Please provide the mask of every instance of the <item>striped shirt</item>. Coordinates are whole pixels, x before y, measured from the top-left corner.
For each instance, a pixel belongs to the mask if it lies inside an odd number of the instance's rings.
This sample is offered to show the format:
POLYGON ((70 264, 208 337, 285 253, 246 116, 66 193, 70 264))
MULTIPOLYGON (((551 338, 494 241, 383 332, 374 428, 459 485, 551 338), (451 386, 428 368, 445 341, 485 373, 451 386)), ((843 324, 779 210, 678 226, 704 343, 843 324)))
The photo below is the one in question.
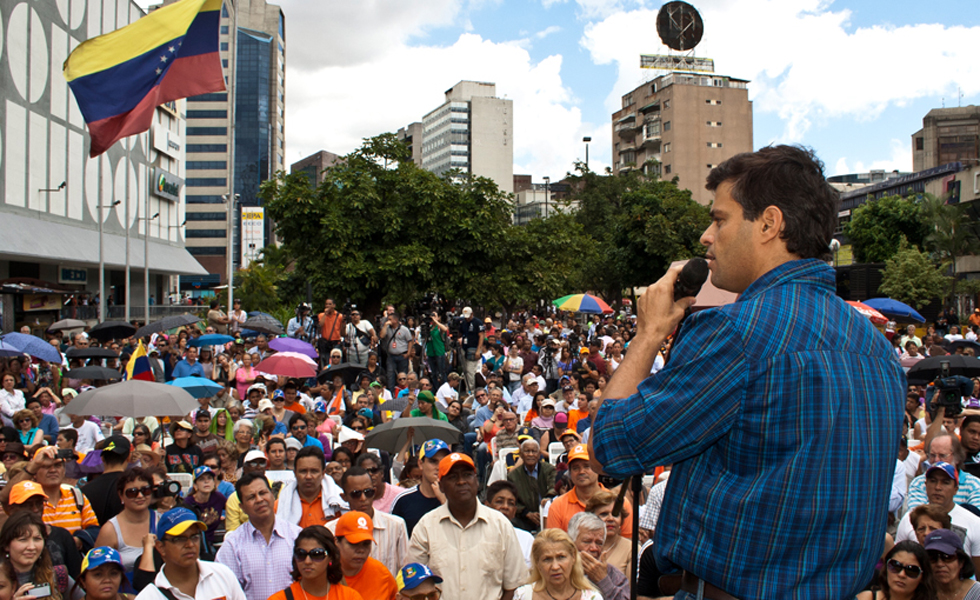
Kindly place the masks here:
POLYGON ((867 320, 835 295, 835 273, 826 263, 811 259, 786 262, 754 281, 733 304, 696 313, 687 320, 666 368, 644 380, 632 397, 602 403, 592 436, 597 459, 611 476, 620 477, 653 469, 657 465, 674 464, 655 535, 658 562, 676 565, 741 599, 852 598, 870 578, 883 546, 889 494, 903 421, 905 375, 888 341, 867 320))
MULTIPOLYGON (((976 507, 980 507, 980 479, 960 469, 959 474, 959 485, 953 501, 957 504, 969 504, 976 507)), ((928 503, 925 487, 925 474, 914 477, 909 485, 907 497, 907 506, 908 512, 921 505, 928 503)))
POLYGON ((290 585, 293 581, 291 576, 293 551, 296 538, 303 529, 277 517, 268 544, 261 532, 257 530, 251 522, 246 522, 226 536, 215 558, 216 562, 229 568, 243 589, 248 600, 266 600, 272 595, 290 585))
POLYGON ((56 505, 49 499, 45 501, 44 506, 43 520, 46 524, 63 528, 74 534, 78 530, 99 525, 98 520, 87 497, 78 489, 63 483, 60 487, 61 494, 56 505), (82 508, 79 512, 76 496, 82 500, 82 508))

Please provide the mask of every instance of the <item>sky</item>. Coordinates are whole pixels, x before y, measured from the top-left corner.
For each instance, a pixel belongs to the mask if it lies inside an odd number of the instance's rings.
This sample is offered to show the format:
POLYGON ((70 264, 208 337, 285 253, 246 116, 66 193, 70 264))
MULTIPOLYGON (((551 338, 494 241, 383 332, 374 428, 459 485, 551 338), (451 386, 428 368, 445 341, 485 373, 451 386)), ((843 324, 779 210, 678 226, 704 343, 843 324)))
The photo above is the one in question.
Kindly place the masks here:
MULTIPOLYGON (((286 164, 290 164, 321 149, 344 155, 360 146, 362 139, 405 126, 443 103, 445 91, 463 79, 496 83, 497 95, 514 100, 514 173, 559 180, 585 157, 584 136, 591 136, 590 167, 597 172, 611 164, 611 114, 621 106, 621 95, 662 73, 639 68, 639 54, 667 53, 654 28, 659 0, 279 0, 286 19, 286 164)), ((880 0, 694 0, 704 19, 704 35, 695 55, 714 59, 717 73, 749 80, 749 97, 754 103, 754 147, 793 142, 814 148, 831 175, 879 169, 911 171, 911 138, 929 109, 980 103, 980 61, 975 60, 980 38, 980 19, 975 0, 944 0, 937 2, 900 2, 880 0)))

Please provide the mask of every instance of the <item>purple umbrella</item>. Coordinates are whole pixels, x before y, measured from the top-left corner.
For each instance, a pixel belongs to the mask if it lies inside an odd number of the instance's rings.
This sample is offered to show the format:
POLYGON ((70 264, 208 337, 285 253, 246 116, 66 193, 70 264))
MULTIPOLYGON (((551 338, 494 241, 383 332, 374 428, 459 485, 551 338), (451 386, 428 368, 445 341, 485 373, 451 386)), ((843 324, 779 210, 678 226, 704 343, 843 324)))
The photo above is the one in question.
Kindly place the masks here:
POLYGON ((276 351, 285 352, 293 352, 302 354, 308 356, 314 360, 318 360, 318 353, 312 345, 304 341, 293 338, 281 337, 269 341, 268 345, 276 351))
POLYGON ((61 353, 49 343, 42 339, 32 335, 24 334, 17 332, 2 335, 2 340, 5 344, 33 357, 50 362, 60 364, 62 360, 61 353))

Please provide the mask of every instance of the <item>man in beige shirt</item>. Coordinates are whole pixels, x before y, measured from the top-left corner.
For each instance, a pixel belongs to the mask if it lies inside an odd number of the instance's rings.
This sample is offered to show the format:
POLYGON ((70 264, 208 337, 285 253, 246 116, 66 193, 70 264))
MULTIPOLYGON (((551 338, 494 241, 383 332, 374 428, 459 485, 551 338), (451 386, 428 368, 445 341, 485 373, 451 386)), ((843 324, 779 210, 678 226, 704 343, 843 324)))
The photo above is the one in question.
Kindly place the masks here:
POLYGON ((447 498, 446 504, 424 515, 414 529, 409 550, 409 561, 427 565, 443 579, 443 594, 447 598, 511 599, 516 588, 525 583, 528 573, 521 548, 512 524, 499 512, 483 505, 477 501, 478 484, 475 467, 471 458, 464 454, 453 453, 441 460, 439 467, 439 486, 447 498))

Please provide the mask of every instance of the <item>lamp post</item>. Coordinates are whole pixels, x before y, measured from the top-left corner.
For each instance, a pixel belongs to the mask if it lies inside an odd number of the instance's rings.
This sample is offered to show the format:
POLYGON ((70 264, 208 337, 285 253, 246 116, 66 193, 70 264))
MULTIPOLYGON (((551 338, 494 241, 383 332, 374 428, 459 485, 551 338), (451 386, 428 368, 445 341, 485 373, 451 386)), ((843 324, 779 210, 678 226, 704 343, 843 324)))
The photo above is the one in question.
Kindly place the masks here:
POLYGON ((589 136, 582 137, 585 144, 585 163, 586 171, 590 170, 589 169, 589 143, 593 139, 589 136))
MULTIPOLYGON (((157 219, 160 215, 159 211, 149 218, 144 217, 138 219, 141 221, 146 221, 144 232, 144 301, 144 325, 149 324, 149 298, 150 294, 149 285, 149 268, 148 261, 149 231, 150 221, 157 219)), ((127 322, 129 316, 127 312, 127 322)))
POLYGON ((64 181, 56 188, 43 188, 38 190, 40 195, 42 193, 47 193, 48 202, 44 212, 50 212, 50 193, 55 192, 60 192, 66 188, 66 181, 64 181))
POLYGON ((550 177, 547 176, 543 177, 545 183, 546 191, 545 200, 545 218, 549 217, 549 193, 550 177))
POLYGON ((104 322, 105 318, 105 293, 104 277, 105 273, 104 256, 104 227, 103 223, 104 217, 103 208, 113 208, 122 202, 118 200, 109 205, 98 204, 99 238, 99 284, 100 288, 98 293, 99 297, 99 304, 98 308, 99 316, 99 323, 104 322))
POLYGON ((239 194, 226 195, 222 196, 228 205, 228 229, 227 268, 228 302, 228 314, 230 315, 233 311, 233 233, 234 229, 233 224, 235 217, 237 201, 241 198, 239 194))

